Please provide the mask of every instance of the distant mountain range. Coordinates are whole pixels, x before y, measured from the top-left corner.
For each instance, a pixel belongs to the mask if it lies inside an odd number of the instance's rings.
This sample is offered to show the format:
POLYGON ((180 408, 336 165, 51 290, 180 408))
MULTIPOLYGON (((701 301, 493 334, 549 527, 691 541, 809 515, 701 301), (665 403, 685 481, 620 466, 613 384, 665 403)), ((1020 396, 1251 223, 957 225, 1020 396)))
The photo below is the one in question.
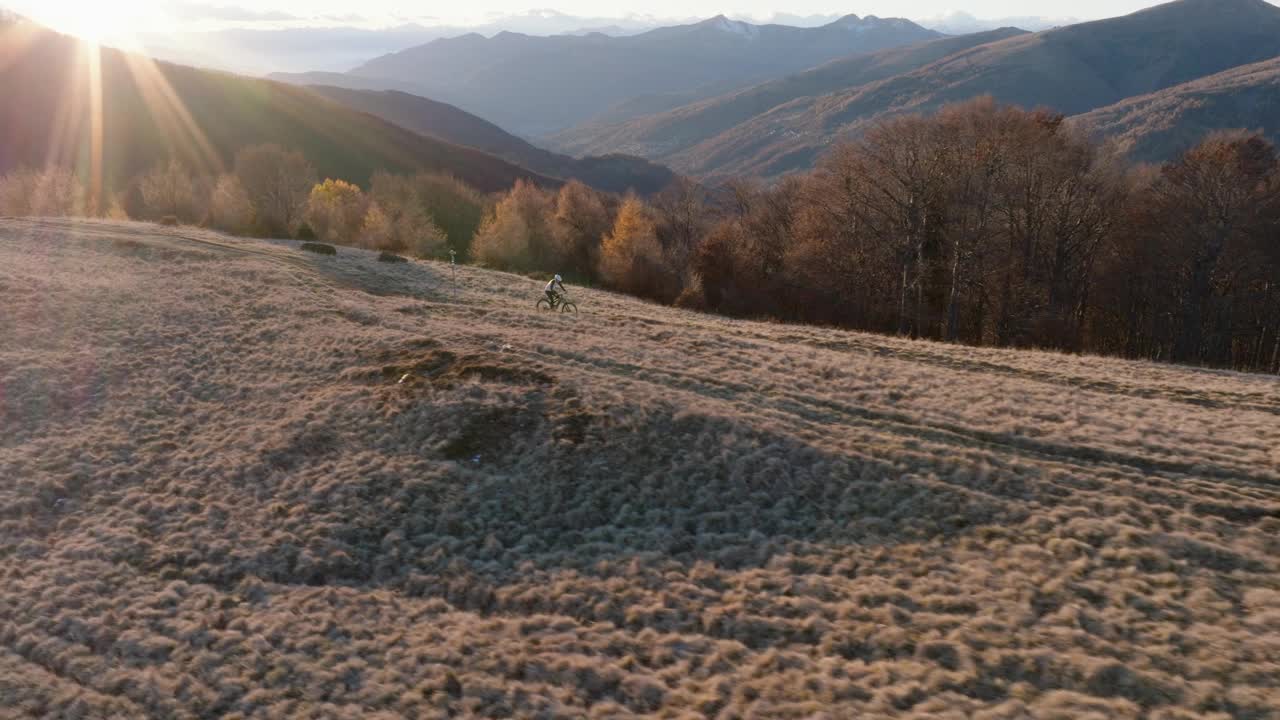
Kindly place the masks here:
POLYGON ((532 35, 580 35, 595 32, 621 36, 644 32, 663 25, 658 19, 639 16, 616 18, 574 16, 547 10, 537 10, 502 17, 483 24, 465 26, 410 23, 384 28, 349 26, 256 27, 248 26, 209 31, 165 33, 145 33, 134 37, 151 56, 171 61, 249 74, 264 74, 272 72, 343 72, 375 58, 440 39, 470 34, 492 36, 502 32, 515 32, 532 35))
POLYGON ((573 153, 594 153, 606 148, 643 156, 680 158, 683 153, 705 141, 793 100, 841 91, 914 70, 961 51, 1027 33, 1015 27, 942 39, 832 61, 807 71, 790 75, 728 94, 617 124, 597 123, 565 131, 551 139, 552 145, 573 153))
MULTIPOLYGON (((172 65, 114 51, 103 54, 105 169, 113 179, 128 179, 167 155, 192 151, 175 133, 202 137, 215 164, 227 165, 240 146, 273 141, 303 150, 324 175, 365 183, 376 170, 448 172, 484 191, 507 188, 519 177, 551 185, 573 178, 608 191, 655 193, 680 173, 711 181, 737 176, 773 177, 811 167, 834 142, 855 137, 877 121, 983 95, 1024 107, 1050 107, 1097 136, 1113 137, 1138 160, 1166 160, 1215 128, 1261 129, 1280 140, 1280 7, 1262 0, 1178 0, 1130 15, 1036 32, 1010 27, 949 37, 906 20, 860 17, 794 19, 814 26, 757 25, 721 17, 619 37, 596 34, 543 37, 509 32, 438 39, 364 63, 349 73, 313 72, 278 76, 303 87, 172 65), (542 137, 551 150, 535 146, 528 137, 542 137)), ((0 170, 84 152, 90 92, 84 77, 84 45, 0 14, 7 35, 0 47, 0 136, 4 141, 0 170)))
MULTIPOLYGON (((678 109, 609 126, 594 125, 559 134, 555 145, 574 151, 597 151, 602 147, 642 154, 685 173, 710 178, 732 175, 774 176, 810 166, 832 142, 858 134, 876 120, 901 114, 932 111, 947 103, 987 94, 1001 101, 1030 107, 1045 106, 1069 115, 1082 114, 1280 55, 1280 9, 1262 0, 1180 0, 1122 17, 1070 26, 1033 34, 1004 31, 976 45, 962 37, 844 62, 678 109), (939 58, 934 56, 947 49, 956 51, 939 58)), ((1268 86, 1261 84, 1257 92, 1265 98, 1268 86)), ((1193 117, 1189 105, 1179 117, 1193 117)), ((1206 83, 1232 80, 1230 75, 1206 83)))
POLYGON ((274 143, 303 152, 322 177, 340 178, 366 185, 374 173, 432 171, 450 174, 485 192, 507 189, 520 178, 555 187, 560 182, 481 151, 415 133, 368 114, 352 110, 305 89, 268 81, 169 64, 109 49, 100 51, 100 87, 90 70, 92 51, 86 44, 27 23, 6 23, 0 30, 0 86, 5 94, 0 109, 0 172, 52 163, 70 164, 88 171, 95 126, 95 96, 101 99, 102 173, 106 187, 117 189, 157 163, 174 156, 198 171, 211 173, 231 167, 237 150, 254 144, 274 143))
POLYGON ((871 52, 937 38, 942 35, 903 19, 849 16, 815 28, 749 24, 721 16, 695 24, 661 28, 626 38, 601 35, 540 37, 507 32, 488 38, 475 34, 439 40, 372 60, 339 77, 331 74, 272 75, 277 79, 303 84, 324 84, 359 89, 398 89, 452 104, 523 136, 534 137, 559 132, 605 114, 620 120, 617 108, 647 96, 651 102, 637 106, 634 112, 658 110, 732 90, 852 54, 871 52))
MULTIPOLYGON (((697 19, 633 14, 616 17, 573 15, 546 8, 497 16, 480 24, 434 24, 427 19, 407 20, 401 24, 384 27, 369 26, 356 14, 307 18, 279 14, 239 13, 239 22, 216 29, 158 31, 133 29, 128 33, 129 47, 137 47, 152 57, 177 63, 254 75, 276 72, 345 72, 369 60, 436 40, 474 34, 490 37, 505 32, 538 36, 602 34, 619 37, 635 35, 663 27, 696 23, 697 19)), ((1070 19, 1029 16, 981 19, 962 11, 913 21, 928 29, 953 36, 1011 26, 1035 31, 1076 22, 1070 19)), ((812 28, 838 21, 840 14, 802 14, 780 11, 762 19, 731 15, 733 19, 765 24, 812 28)))
MULTIPOLYGON (((251 23, 217 30, 133 33, 131 37, 151 56, 175 62, 248 74, 279 72, 345 72, 372 59, 437 40, 473 34, 489 37, 505 32, 539 36, 603 34, 618 37, 636 35, 663 27, 692 24, 698 21, 637 15, 618 17, 577 16, 544 9, 505 15, 477 25, 430 25, 414 22, 383 28, 343 25, 281 27, 251 23)), ((1034 31, 1075 22, 1067 19, 1030 16, 983 19, 961 11, 947 15, 915 20, 918 25, 945 34, 958 35, 1012 26, 1034 31)), ((813 28, 839 21, 840 14, 804 15, 782 11, 756 24, 813 28)))

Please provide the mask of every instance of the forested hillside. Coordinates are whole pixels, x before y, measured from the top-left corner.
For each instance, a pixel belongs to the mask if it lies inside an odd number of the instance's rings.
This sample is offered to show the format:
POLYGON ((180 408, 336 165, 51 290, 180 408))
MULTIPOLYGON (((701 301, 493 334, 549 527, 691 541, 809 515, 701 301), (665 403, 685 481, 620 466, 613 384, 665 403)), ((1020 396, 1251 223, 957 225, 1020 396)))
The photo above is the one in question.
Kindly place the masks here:
POLYGON ((356 110, 372 114, 401 127, 459 145, 475 148, 546 176, 567 180, 576 179, 601 190, 620 193, 632 191, 650 196, 668 186, 676 177, 669 169, 641 158, 609 152, 580 159, 543 150, 478 117, 452 106, 403 92, 360 90, 329 86, 307 86, 314 92, 356 110))
POLYGON ((553 185, 557 182, 485 153, 416 134, 372 116, 343 107, 306 90, 284 84, 156 62, 144 57, 108 49, 96 52, 88 45, 25 23, 0 31, 0 87, 4 87, 4 102, 0 104, 0 173, 26 166, 81 164, 87 176, 93 161, 107 190, 121 191, 129 180, 170 157, 211 174, 230 167, 239 149, 269 142, 300 150, 322 175, 365 184, 379 171, 408 173, 423 171, 449 173, 484 191, 508 188, 520 178, 553 185), (99 148, 101 158, 87 155, 99 148))
POLYGON ((1074 118, 1072 122, 1100 137, 1114 138, 1134 160, 1156 162, 1174 157, 1193 146, 1207 133, 1220 128, 1241 128, 1261 131, 1274 142, 1280 142, 1280 56, 1264 62, 1242 66, 1154 93, 1128 99, 1074 118))

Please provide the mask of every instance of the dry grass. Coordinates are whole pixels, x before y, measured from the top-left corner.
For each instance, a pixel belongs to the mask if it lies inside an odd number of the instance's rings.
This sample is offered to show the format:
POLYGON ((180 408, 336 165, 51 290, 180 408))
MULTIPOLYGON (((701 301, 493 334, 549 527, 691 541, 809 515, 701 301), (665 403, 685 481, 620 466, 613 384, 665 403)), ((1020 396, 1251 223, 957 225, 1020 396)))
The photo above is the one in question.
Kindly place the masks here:
POLYGON ((453 290, 445 264, 379 264, 375 253, 341 248, 335 258, 300 253, 294 243, 267 243, 137 225, 0 220, 0 717, 650 717, 1273 718, 1280 702, 1280 380, 1103 359, 976 349, 700 316, 603 293, 579 290, 580 318, 535 313, 536 282, 463 267, 453 290))

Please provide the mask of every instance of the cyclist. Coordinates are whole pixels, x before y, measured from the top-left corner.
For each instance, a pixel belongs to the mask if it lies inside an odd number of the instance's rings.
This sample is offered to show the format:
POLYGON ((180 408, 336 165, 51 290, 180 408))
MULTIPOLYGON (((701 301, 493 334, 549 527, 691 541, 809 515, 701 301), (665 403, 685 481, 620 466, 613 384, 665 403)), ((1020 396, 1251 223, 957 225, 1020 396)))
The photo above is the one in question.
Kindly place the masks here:
POLYGON ((566 292, 561 276, 557 273, 552 280, 546 284, 544 291, 550 303, 552 308, 556 307, 559 302, 559 295, 556 288, 558 288, 560 294, 566 292))

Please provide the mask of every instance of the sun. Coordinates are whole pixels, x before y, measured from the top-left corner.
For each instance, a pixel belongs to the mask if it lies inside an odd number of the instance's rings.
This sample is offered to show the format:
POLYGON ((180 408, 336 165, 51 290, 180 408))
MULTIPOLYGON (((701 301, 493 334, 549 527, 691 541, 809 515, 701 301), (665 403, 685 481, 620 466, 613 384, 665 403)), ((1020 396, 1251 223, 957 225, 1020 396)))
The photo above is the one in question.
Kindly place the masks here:
POLYGON ((62 23, 66 32, 89 42, 102 42, 128 30, 118 15, 110 12, 108 3, 99 4, 84 2, 72 4, 79 6, 70 11, 65 12, 67 16, 62 23))
POLYGON ((49 3, 50 7, 43 7, 31 13, 32 19, 60 32, 75 36, 87 42, 96 43, 127 44, 127 40, 137 31, 141 18, 137 4, 113 2, 109 0, 70 0, 65 2, 49 3))

